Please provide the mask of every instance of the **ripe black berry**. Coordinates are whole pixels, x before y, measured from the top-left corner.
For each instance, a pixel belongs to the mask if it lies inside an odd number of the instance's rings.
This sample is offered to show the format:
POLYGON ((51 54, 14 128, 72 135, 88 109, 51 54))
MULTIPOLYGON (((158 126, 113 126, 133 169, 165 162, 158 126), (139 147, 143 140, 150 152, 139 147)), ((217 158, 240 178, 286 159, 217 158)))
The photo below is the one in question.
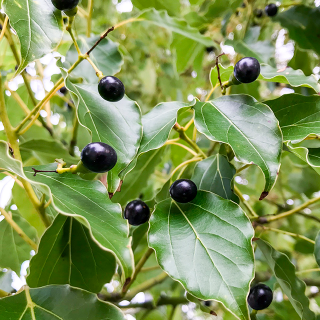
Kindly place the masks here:
POLYGON ((101 97, 106 100, 112 102, 116 102, 121 100, 124 96, 125 92, 125 88, 123 84, 118 78, 112 76, 108 76, 101 79, 98 86, 98 90, 101 97))
POLYGON ((277 14, 278 10, 278 9, 277 5, 272 3, 273 4, 270 4, 265 7, 265 11, 268 16, 271 17, 275 16, 277 14))
POLYGON ((52 0, 52 4, 59 10, 71 10, 75 8, 78 5, 79 1, 80 0, 52 0))
POLYGON ((150 217, 150 210, 149 208, 143 201, 139 200, 134 200, 130 202, 129 202, 126 207, 124 213, 124 218, 128 220, 130 225, 138 226, 148 221, 150 217))
POLYGON ((245 57, 236 63, 234 70, 234 75, 237 80, 242 83, 250 83, 256 80, 258 77, 260 73, 260 64, 257 59, 250 57, 245 57))
POLYGON ((84 166, 92 172, 101 173, 109 171, 116 165, 117 160, 117 156, 116 152, 112 147, 107 144, 99 142, 89 143, 82 151, 81 154, 81 160, 84 166))
POLYGON ((252 309, 257 310, 262 310, 267 308, 271 303, 273 299, 273 293, 271 289, 267 286, 263 284, 259 284, 251 288, 248 298, 248 303, 252 309))
POLYGON ((213 304, 212 303, 209 299, 208 301, 204 301, 204 305, 207 307, 209 307, 213 304))
POLYGON ((170 190, 170 194, 172 198, 173 199, 178 202, 182 203, 186 203, 191 201, 196 197, 197 193, 197 187, 193 181, 186 179, 181 179, 177 180, 171 185, 170 190))
POLYGON ((68 92, 67 88, 64 86, 60 88, 59 92, 64 95, 68 92))

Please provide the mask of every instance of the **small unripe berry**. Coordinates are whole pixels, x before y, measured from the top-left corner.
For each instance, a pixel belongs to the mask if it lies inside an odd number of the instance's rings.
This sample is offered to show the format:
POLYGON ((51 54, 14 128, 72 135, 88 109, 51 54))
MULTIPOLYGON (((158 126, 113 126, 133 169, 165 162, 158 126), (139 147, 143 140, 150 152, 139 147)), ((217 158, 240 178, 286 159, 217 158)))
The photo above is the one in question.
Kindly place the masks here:
POLYGON ((170 190, 170 195, 172 199, 180 203, 186 203, 191 201, 196 197, 197 193, 197 187, 193 181, 186 179, 181 179, 177 180, 171 185, 170 190))
POLYGON ((125 92, 125 88, 123 84, 118 78, 112 76, 108 76, 101 79, 98 86, 98 90, 101 97, 105 100, 112 102, 116 102, 121 100, 124 96, 125 92))
POLYGON ((265 7, 265 11, 268 16, 271 17, 275 16, 277 14, 278 10, 278 9, 277 5, 272 3, 273 4, 270 4, 265 7))
POLYGON ((52 4, 59 10, 63 10, 61 11, 67 10, 71 10, 78 6, 79 0, 52 0, 52 4))
POLYGON ((129 202, 126 207, 124 213, 124 218, 128 220, 130 225, 138 226, 148 221, 150 217, 150 210, 148 206, 143 201, 139 200, 134 200, 130 202, 129 202))
POLYGON ((116 165, 117 161, 117 156, 116 152, 112 147, 107 144, 100 142, 89 143, 82 151, 81 154, 81 160, 84 166, 89 170, 93 172, 99 173, 103 173, 109 171, 116 165))
POLYGON ((259 77, 260 71, 260 64, 256 58, 249 57, 245 57, 236 63, 234 70, 234 75, 237 80, 241 83, 250 83, 254 81, 259 77))
POLYGON ((251 308, 255 310, 262 310, 268 308, 271 303, 273 299, 273 293, 271 289, 267 286, 263 284, 259 284, 251 288, 248 298, 248 303, 251 308))

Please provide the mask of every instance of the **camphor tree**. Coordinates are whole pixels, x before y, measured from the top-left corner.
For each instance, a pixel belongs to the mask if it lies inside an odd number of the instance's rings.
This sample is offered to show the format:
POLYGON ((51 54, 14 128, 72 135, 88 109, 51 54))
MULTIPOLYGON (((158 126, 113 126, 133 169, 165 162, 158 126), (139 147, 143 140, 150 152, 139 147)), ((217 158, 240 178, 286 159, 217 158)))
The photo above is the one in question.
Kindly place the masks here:
POLYGON ((320 99, 319 94, 320 10, 314 0, 284 0, 273 3, 263 0, 131 0, 115 0, 2 0, 0 16, 0 191, 0 320, 133 320, 231 319, 250 320, 320 320, 320 238, 317 234, 320 224, 320 99), (16 283, 17 275, 24 281, 21 286, 16 283), (13 194, 6 200, 4 194, 13 194))

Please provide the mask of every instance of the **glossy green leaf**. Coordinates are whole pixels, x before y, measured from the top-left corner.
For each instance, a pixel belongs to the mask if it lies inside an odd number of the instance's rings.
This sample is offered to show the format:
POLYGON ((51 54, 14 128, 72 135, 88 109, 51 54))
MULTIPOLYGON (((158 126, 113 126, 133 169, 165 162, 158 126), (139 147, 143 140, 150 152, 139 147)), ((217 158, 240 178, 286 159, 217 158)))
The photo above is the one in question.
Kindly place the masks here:
MULTIPOLYGON (((119 72, 123 63, 123 60, 118 48, 119 44, 114 42, 105 37, 90 55, 90 58, 95 64, 102 73, 106 76, 115 74, 119 72)), ((77 77, 83 78, 89 83, 96 84, 98 81, 98 79, 95 71, 87 60, 85 60, 72 72, 72 76, 77 77)), ((86 52, 95 44, 99 37, 96 36, 89 38, 80 37, 78 44, 81 52, 86 52)), ((73 45, 68 52, 66 56, 66 62, 71 66, 78 57, 78 53, 73 45)))
POLYGON ((195 124, 198 130, 210 139, 214 141, 220 141, 229 144, 234 151, 238 159, 246 163, 252 162, 259 166, 263 172, 266 180, 264 192, 269 192, 275 183, 280 164, 280 156, 282 148, 282 137, 278 122, 273 113, 265 104, 257 102, 254 98, 244 95, 229 95, 207 102, 197 102, 195 106, 195 124))
POLYGON ((314 50, 318 54, 320 54, 320 44, 317 40, 320 36, 320 22, 318 18, 320 13, 320 7, 313 8, 302 5, 296 5, 287 10, 283 11, 274 18, 274 20, 280 22, 282 27, 288 29, 289 34, 290 38, 298 44, 300 48, 305 49, 310 49, 314 50))
MULTIPOLYGON (((119 264, 124 271, 126 277, 130 277, 133 269, 132 252, 130 246, 131 240, 128 236, 129 231, 127 222, 122 217, 120 205, 112 203, 105 187, 101 182, 96 180, 92 181, 82 179, 77 175, 71 174, 39 173, 35 176, 33 170, 29 168, 22 169, 21 163, 10 156, 8 152, 8 147, 6 143, 0 142, 0 167, 16 174, 21 177, 30 181, 36 189, 44 193, 52 199, 52 203, 56 211, 65 215, 75 217, 87 227, 89 228, 91 235, 98 245, 107 251, 113 252, 119 264)), ((43 166, 38 166, 37 169, 50 170, 56 170, 57 164, 43 166)))
POLYGON ((239 201, 236 195, 232 191, 232 180, 236 172, 236 171, 232 164, 230 164, 225 156, 218 154, 208 158, 197 163, 191 180, 197 185, 198 189, 209 191, 218 195, 225 199, 229 199, 235 202, 239 201))
POLYGON ((42 237, 37 254, 30 260, 30 270, 27 282, 30 287, 40 287, 52 284, 67 284, 93 292, 99 293, 104 284, 110 282, 116 267, 114 256, 109 252, 103 250, 92 240, 89 230, 81 223, 74 218, 62 215, 58 215, 55 220, 42 237))
POLYGON ((287 68, 278 70, 268 65, 262 64, 261 67, 261 73, 258 79, 270 82, 277 82, 282 83, 289 84, 294 87, 300 87, 298 86, 313 88, 316 92, 320 92, 320 88, 317 79, 313 75, 309 76, 305 76, 301 70, 295 70, 291 68, 287 68))
POLYGON ((62 20, 61 11, 55 9, 50 0, 33 1, 25 0, 3 0, 2 6, 5 12, 9 16, 11 25, 15 30, 19 38, 21 46, 21 62, 17 72, 20 72, 31 62, 42 57, 53 50, 60 42, 62 38, 62 20))
POLYGON ((173 18, 168 15, 166 11, 158 11, 154 9, 149 9, 140 14, 137 18, 144 21, 148 21, 153 24, 157 25, 157 26, 165 28, 175 33, 177 33, 185 37, 193 40, 206 46, 215 46, 214 42, 210 38, 203 35, 195 28, 189 26, 186 21, 177 18, 173 18))
MULTIPOLYGON (((17 232, 7 222, 4 218, 0 223, 0 239, 2 239, 0 246, 0 267, 5 268, 9 268, 14 271, 19 275, 20 273, 21 265, 25 260, 29 260, 31 256, 30 253, 33 248, 23 240, 17 232)), ((37 243, 37 233, 35 229, 23 218, 17 213, 12 213, 12 218, 31 240, 37 243)))
POLYGON ((70 155, 68 151, 65 147, 60 141, 56 140, 33 139, 20 143, 20 148, 22 152, 27 151, 40 160, 47 163, 49 162, 53 162, 57 159, 62 159, 68 163, 75 164, 79 161, 79 159, 70 155))
POLYGON ((164 0, 133 0, 132 2, 135 7, 141 10, 143 10, 147 8, 153 8, 157 10, 167 10, 170 16, 171 15, 176 15, 179 13, 180 9, 180 2, 178 1, 164 0))
MULTIPOLYGON (((222 82, 225 82, 229 80, 231 75, 233 72, 233 66, 228 66, 230 67, 224 68, 220 63, 219 65, 220 77, 222 82)), ((210 72, 210 81, 213 87, 218 83, 218 74, 216 66, 212 68, 210 72)))
POLYGON ((116 192, 120 181, 123 177, 122 171, 126 168, 136 155, 139 147, 142 134, 141 117, 140 109, 137 103, 125 97, 121 101, 114 103, 109 102, 101 98, 98 92, 97 85, 92 85, 74 84, 68 79, 66 84, 69 90, 73 92, 73 97, 75 102, 78 107, 78 116, 81 124, 90 130, 93 142, 103 142, 109 144, 116 150, 118 159, 116 166, 107 175, 111 175, 116 182, 109 185, 109 192, 116 192))
POLYGON ((138 198, 143 188, 147 186, 148 180, 150 176, 155 170, 156 166, 160 163, 163 153, 163 149, 159 149, 155 150, 152 150, 148 152, 141 155, 138 159, 135 168, 131 171, 127 175, 121 187, 121 191, 116 193, 112 199, 113 202, 117 202, 124 206, 128 201, 138 198))
POLYGON ((26 288, 23 292, 0 300, 0 320, 51 320, 55 319, 66 320, 85 320, 89 319, 100 320, 125 320, 123 313, 116 307, 110 303, 104 302, 96 298, 96 295, 83 290, 71 287, 67 285, 53 285, 40 288, 26 288))
POLYGON ((320 96, 305 96, 297 94, 287 94, 273 100, 265 101, 266 104, 270 106, 278 120, 282 131, 284 140, 287 141, 301 141, 311 134, 320 134, 320 96))
POLYGON ((314 254, 316 260, 318 265, 320 266, 320 233, 318 233, 315 241, 314 254))
POLYGON ((168 138, 170 132, 177 120, 178 111, 184 108, 190 107, 195 103, 169 102, 165 102, 159 104, 153 108, 150 112, 142 116, 143 135, 142 140, 140 145, 139 154, 152 150, 159 148, 164 145, 168 138))
POLYGON ((272 272, 276 278, 284 294, 287 296, 295 310, 302 320, 311 320, 315 319, 315 315, 309 308, 309 301, 305 294, 306 286, 304 282, 297 277, 295 273, 296 271, 294 266, 286 255, 272 248, 270 244, 260 239, 256 241, 256 242, 272 272))
POLYGON ((181 204, 168 199, 157 204, 150 221, 149 238, 149 245, 155 249, 158 261, 162 268, 172 277, 177 280, 193 295, 204 300, 217 300, 224 304, 239 320, 250 320, 246 300, 249 289, 249 285, 253 277, 253 251, 251 245, 251 240, 253 236, 253 231, 251 223, 239 206, 233 202, 225 199, 206 191, 198 191, 197 197, 191 203, 181 204))

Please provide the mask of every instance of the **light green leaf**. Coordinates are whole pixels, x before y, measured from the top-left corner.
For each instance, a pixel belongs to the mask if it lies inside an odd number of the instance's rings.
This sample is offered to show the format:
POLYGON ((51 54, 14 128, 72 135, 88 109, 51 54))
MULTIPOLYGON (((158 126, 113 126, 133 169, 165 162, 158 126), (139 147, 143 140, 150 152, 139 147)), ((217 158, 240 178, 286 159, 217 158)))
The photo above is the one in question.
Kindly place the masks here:
POLYGON ((112 199, 113 202, 117 202, 124 206, 128 201, 138 198, 140 194, 142 189, 147 186, 148 180, 150 176, 155 170, 156 166, 160 163, 163 153, 163 149, 158 149, 156 150, 152 150, 148 152, 141 155, 138 159, 135 167, 126 177, 121 187, 121 191, 116 193, 115 194, 112 199))
POLYGON ((68 151, 65 147, 60 141, 56 140, 35 139, 31 139, 20 144, 20 148, 22 152, 27 151, 40 160, 47 163, 53 162, 57 159, 62 159, 67 162, 72 164, 76 164, 79 160, 79 159, 70 155, 68 151))
POLYGON ((302 5, 296 5, 287 10, 286 10, 278 14, 273 20, 280 22, 281 26, 288 29, 289 34, 290 38, 298 44, 300 48, 305 49, 311 49, 315 51, 319 56, 320 52, 320 45, 317 39, 320 33, 320 22, 318 18, 320 13, 320 7, 313 8, 302 5))
POLYGON ((309 308, 309 299, 306 297, 305 292, 306 286, 304 282, 297 277, 295 273, 296 271, 294 266, 286 255, 272 248, 270 244, 260 239, 256 241, 256 242, 264 257, 271 270, 276 278, 284 294, 287 296, 295 310, 302 320, 312 320, 316 318, 314 314, 309 308))
MULTIPOLYGON (((0 239, 2 239, 0 249, 0 267, 5 268, 9 268, 14 271, 19 275, 20 273, 21 265, 25 260, 29 260, 31 256, 30 253, 33 248, 23 240, 17 232, 7 222, 4 218, 0 223, 0 239)), ((24 231, 29 238, 35 242, 37 242, 37 233, 35 229, 22 217, 16 213, 12 213, 12 217, 13 221, 17 223, 20 228, 24 231)))
MULTIPOLYGON (((127 221, 122 218, 121 208, 119 204, 112 203, 108 196, 107 190, 101 182, 96 180, 92 181, 81 179, 78 175, 70 174, 65 174, 61 175, 54 173, 38 173, 35 177, 32 168, 27 168, 23 171, 21 163, 10 156, 8 152, 8 147, 6 143, 0 141, 0 167, 16 174, 21 177, 30 181, 37 190, 45 194, 52 199, 52 203, 56 211, 65 215, 75 217, 89 229, 94 241, 103 249, 107 251, 111 251, 115 256, 126 277, 130 277, 133 269, 133 262, 132 251, 130 246, 131 240, 128 236, 129 230, 127 221)), ((35 167, 40 170, 56 170, 57 164, 35 167)))
POLYGON ((222 17, 227 14, 234 11, 241 5, 242 1, 240 0, 227 0, 223 1, 219 0, 213 0, 215 1, 210 1, 209 4, 205 17, 211 20, 222 17))
POLYGON ((155 249, 159 264, 169 275, 180 282, 192 295, 204 300, 217 300, 224 304, 239 320, 250 320, 246 300, 253 274, 254 265, 251 241, 253 234, 252 226, 245 214, 237 204, 206 191, 199 191, 196 197, 192 202, 185 204, 176 203, 169 198, 157 204, 150 221, 149 238, 149 245, 155 249))
POLYGON ((185 20, 170 17, 166 11, 158 11, 154 9, 148 9, 142 13, 136 18, 144 21, 148 21, 156 25, 167 29, 175 33, 177 33, 187 38, 191 39, 208 47, 211 46, 215 46, 214 42, 208 37, 206 37, 199 32, 198 29, 189 26, 185 20))
POLYGON ((31 289, 27 288, 24 291, 12 296, 0 300, 0 320, 50 320, 56 319, 67 320, 85 320, 89 319, 100 320, 125 320, 123 313, 114 305, 97 299, 95 295, 86 291, 71 287, 67 285, 53 285, 40 288, 31 289))
POLYGON ((265 101, 265 102, 273 111, 279 122, 283 135, 284 141, 301 141, 311 134, 320 134, 320 96, 305 96, 297 94, 287 94, 273 100, 265 101))
POLYGON ((17 72, 20 72, 31 62, 42 57, 53 50, 60 42, 62 38, 62 20, 61 11, 55 9, 50 0, 33 1, 27 0, 3 0, 2 6, 5 12, 9 17, 11 26, 15 29, 19 38, 21 46, 21 62, 17 72))
POLYGON ((320 231, 317 235, 315 242, 314 255, 318 265, 320 266, 320 231))
POLYGON ((142 140, 140 145, 139 154, 162 147, 167 140, 171 130, 177 120, 177 115, 179 110, 184 108, 191 107, 195 103, 169 102, 165 102, 159 104, 153 108, 150 112, 142 116, 143 135, 142 140))
POLYGON ((229 144, 234 151, 237 158, 246 163, 252 162, 259 166, 263 172, 266 180, 264 194, 261 195, 262 199, 270 191, 275 183, 280 164, 280 158, 282 147, 282 135, 279 127, 278 122, 273 113, 266 105, 255 100, 253 97, 245 95, 229 95, 207 102, 197 102, 195 106, 195 124, 198 130, 210 139, 214 141, 220 141, 229 144))
POLYGON ((208 158, 197 163, 191 180, 197 185, 198 189, 209 191, 218 195, 225 199, 228 199, 237 202, 239 201, 236 195, 232 191, 232 181, 234 174, 235 176, 236 171, 232 164, 230 164, 225 156, 218 154, 208 158))
POLYGON ((277 82, 282 83, 289 84, 294 87, 300 87, 298 86, 313 88, 316 92, 320 92, 320 88, 317 79, 313 75, 309 76, 305 76, 301 70, 295 70, 291 68, 287 68, 280 70, 278 70, 270 66, 265 64, 261 64, 261 73, 258 79, 270 82, 277 82))
POLYGON ((98 92, 97 85, 90 85, 74 84, 68 79, 66 84, 69 90, 73 92, 72 96, 77 106, 79 120, 82 125, 89 129, 92 135, 92 141, 95 142, 101 141, 110 145, 116 150, 118 158, 116 166, 107 174, 112 176, 111 180, 108 179, 109 185, 109 192, 113 193, 117 190, 120 180, 124 178, 124 174, 122 172, 136 156, 142 135, 141 112, 137 103, 126 97, 120 101, 115 103, 109 102, 101 98, 98 92))
MULTIPOLYGON (((105 37, 90 55, 90 58, 104 75, 113 75, 119 72, 123 63, 123 60, 118 48, 119 44, 114 42, 105 37)), ((79 77, 85 79, 89 83, 98 83, 98 79, 95 71, 87 60, 85 60, 71 73, 73 77, 79 77)), ((80 37, 78 44, 80 48, 81 52, 86 52, 99 40, 99 36, 95 36, 90 38, 80 37)), ((73 45, 67 53, 66 57, 66 61, 70 66, 76 61, 78 57, 78 53, 73 45)))
POLYGON ((30 260, 30 270, 27 282, 30 287, 40 287, 52 284, 67 284, 93 292, 98 293, 104 284, 109 282, 114 274, 116 266, 114 256, 109 252, 103 250, 92 240, 89 230, 81 223, 74 218, 62 215, 58 215, 55 220, 42 237, 39 246, 38 253, 30 260))
POLYGON ((133 0, 132 2, 135 7, 141 10, 143 10, 147 8, 153 8, 157 10, 167 10, 167 12, 171 15, 175 15, 179 14, 180 10, 180 1, 162 0, 133 0))

